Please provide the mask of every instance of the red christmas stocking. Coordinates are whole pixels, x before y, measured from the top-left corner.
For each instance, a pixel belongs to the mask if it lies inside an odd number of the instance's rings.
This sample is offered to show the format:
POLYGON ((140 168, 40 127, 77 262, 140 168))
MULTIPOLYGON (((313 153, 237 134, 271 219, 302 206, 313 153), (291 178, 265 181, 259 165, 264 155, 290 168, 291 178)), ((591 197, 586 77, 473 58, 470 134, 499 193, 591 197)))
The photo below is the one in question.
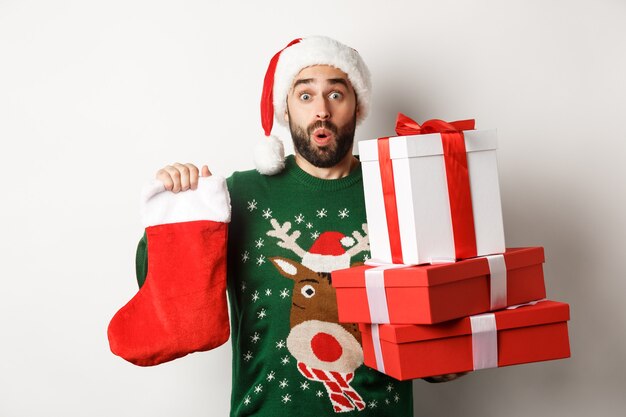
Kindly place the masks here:
POLYGON ((163 184, 157 181, 144 190, 144 201, 142 207, 142 221, 146 227, 148 259, 148 269, 145 283, 136 295, 116 313, 109 324, 108 335, 111 352, 137 365, 152 366, 181 357, 193 352, 209 350, 227 342, 229 335, 229 328, 226 297, 226 256, 227 224, 230 220, 230 201, 224 178, 212 176, 200 178, 198 188, 176 194, 164 190, 163 184))

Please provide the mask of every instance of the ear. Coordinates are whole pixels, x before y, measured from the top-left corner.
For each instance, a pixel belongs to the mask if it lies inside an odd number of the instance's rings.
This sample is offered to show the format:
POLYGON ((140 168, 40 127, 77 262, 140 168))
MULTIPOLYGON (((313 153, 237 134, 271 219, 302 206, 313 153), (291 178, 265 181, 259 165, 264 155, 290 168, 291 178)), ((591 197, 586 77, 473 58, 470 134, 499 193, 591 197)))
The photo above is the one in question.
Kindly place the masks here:
POLYGON ((298 278, 302 278, 306 276, 316 275, 316 273, 310 269, 297 262, 287 258, 279 257, 271 257, 270 260, 282 275, 287 278, 291 279, 295 281, 297 277, 298 278))
MULTIPOLYGON (((289 97, 286 97, 285 100, 285 109, 283 117, 285 122, 288 124, 289 122, 289 105, 288 101, 289 97)), ((290 94, 291 92, 291 88, 289 92, 290 94)))

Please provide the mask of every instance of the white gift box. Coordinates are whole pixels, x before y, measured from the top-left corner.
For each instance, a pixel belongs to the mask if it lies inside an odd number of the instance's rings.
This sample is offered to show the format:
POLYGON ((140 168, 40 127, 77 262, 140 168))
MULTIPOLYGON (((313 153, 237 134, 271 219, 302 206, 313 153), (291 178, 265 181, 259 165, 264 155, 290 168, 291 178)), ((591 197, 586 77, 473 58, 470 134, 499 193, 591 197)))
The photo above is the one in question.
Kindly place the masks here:
MULTIPOLYGON (((387 263, 421 264, 426 263, 452 262, 458 259, 456 255, 442 137, 439 133, 389 137, 389 151, 393 172, 401 249, 401 262, 393 262, 382 184, 381 170, 379 159, 378 139, 359 142, 360 159, 362 164, 366 209, 372 260, 387 263)), ((468 130, 464 133, 474 227, 477 257, 505 252, 505 245, 496 156, 497 135, 495 130, 468 130)))

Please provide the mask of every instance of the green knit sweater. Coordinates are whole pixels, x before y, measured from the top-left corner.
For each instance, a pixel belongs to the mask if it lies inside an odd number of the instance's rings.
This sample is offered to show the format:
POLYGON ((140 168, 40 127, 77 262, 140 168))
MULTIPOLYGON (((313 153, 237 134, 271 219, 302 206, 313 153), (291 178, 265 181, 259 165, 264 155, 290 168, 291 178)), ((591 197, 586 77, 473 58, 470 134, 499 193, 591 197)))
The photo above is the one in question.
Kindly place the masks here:
MULTIPOLYGON (((293 156, 288 156, 284 172, 274 176, 264 176, 254 171, 236 172, 227 180, 232 206, 232 219, 229 229, 228 256, 228 290, 231 312, 231 329, 233 350, 231 416, 286 416, 311 417, 328 416, 340 412, 345 415, 412 417, 412 382, 399 382, 363 365, 358 326, 337 323, 337 306, 329 271, 350 266, 367 260, 369 253, 364 237, 367 231, 363 193, 361 166, 355 169, 346 177, 335 180, 324 180, 309 175, 298 167, 293 156)), ((137 251, 137 276, 141 286, 146 274, 146 244, 144 236, 137 251)))

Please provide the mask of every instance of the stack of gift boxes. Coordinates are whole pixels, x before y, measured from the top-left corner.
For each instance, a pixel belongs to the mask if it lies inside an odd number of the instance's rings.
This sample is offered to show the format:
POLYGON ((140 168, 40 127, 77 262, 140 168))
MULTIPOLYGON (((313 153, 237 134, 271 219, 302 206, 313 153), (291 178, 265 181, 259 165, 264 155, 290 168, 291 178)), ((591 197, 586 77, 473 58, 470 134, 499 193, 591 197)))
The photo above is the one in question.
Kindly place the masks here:
POLYGON ((496 131, 474 130, 473 121, 445 123, 436 119, 420 125, 400 114, 396 130, 400 136, 360 142, 360 148, 371 254, 371 259, 364 265, 332 272, 332 283, 336 290, 340 322, 360 323, 365 364, 400 380, 417 378, 570 357, 567 326, 570 308, 567 304, 546 300, 543 271, 544 253, 541 247, 505 248, 496 156, 496 131))

